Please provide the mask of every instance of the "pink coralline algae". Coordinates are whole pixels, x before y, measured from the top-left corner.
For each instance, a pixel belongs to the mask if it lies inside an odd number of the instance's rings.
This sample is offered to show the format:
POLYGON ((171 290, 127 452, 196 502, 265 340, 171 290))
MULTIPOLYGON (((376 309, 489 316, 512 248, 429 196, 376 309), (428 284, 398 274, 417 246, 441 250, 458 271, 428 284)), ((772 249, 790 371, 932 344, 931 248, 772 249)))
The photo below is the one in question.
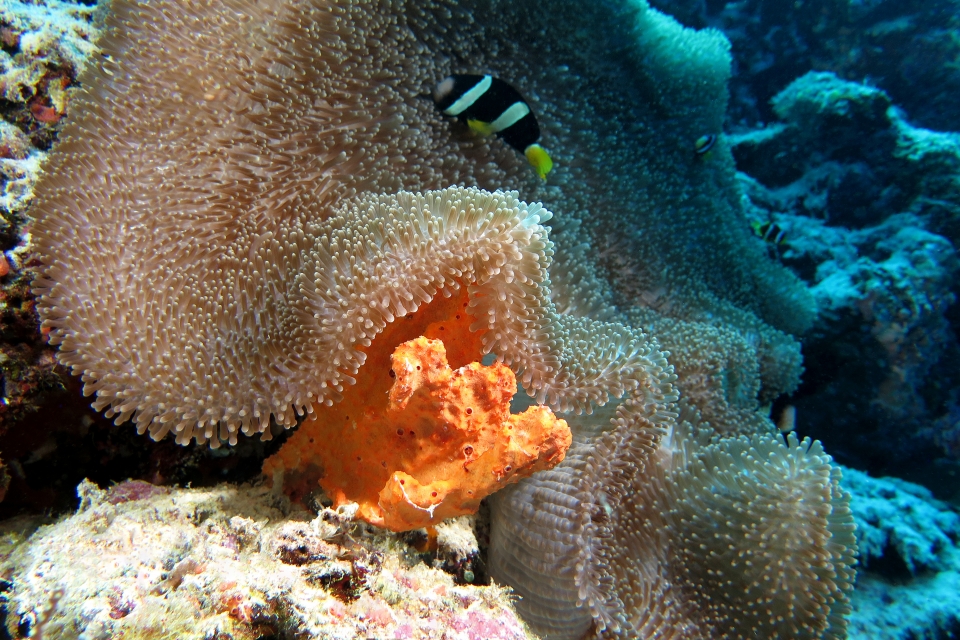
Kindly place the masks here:
POLYGON ((114 506, 122 503, 150 498, 155 495, 161 495, 170 492, 167 488, 154 485, 147 482, 136 480, 127 480, 110 488, 107 493, 106 501, 114 506))
POLYGON ((399 537, 353 519, 357 508, 326 509, 318 516, 296 509, 287 499, 265 487, 221 487, 213 489, 166 489, 130 480, 104 491, 85 481, 80 487, 81 506, 78 512, 30 535, 15 535, 6 554, 0 557, 0 575, 16 576, 7 594, 7 623, 29 625, 33 634, 42 620, 43 638, 123 638, 127 640, 177 640, 187 638, 250 640, 270 636, 306 638, 390 638, 464 640, 523 640, 529 637, 516 614, 508 591, 498 586, 457 585, 451 575, 431 567, 399 537))
POLYGON ((505 640, 525 637, 522 626, 515 616, 501 616, 495 619, 483 612, 473 610, 469 610, 454 618, 450 627, 457 632, 464 633, 469 640, 505 640))

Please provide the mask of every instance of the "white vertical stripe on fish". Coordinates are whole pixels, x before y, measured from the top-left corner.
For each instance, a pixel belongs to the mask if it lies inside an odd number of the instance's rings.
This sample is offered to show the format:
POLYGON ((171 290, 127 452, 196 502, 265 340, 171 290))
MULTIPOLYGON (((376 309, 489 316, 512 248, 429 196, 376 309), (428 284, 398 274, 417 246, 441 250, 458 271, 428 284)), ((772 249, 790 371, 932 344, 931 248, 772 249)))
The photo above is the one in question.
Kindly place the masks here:
POLYGON ((489 130, 494 133, 501 131, 511 126, 527 115, 530 111, 528 105, 523 102, 516 102, 508 108, 495 120, 489 126, 489 130))
POLYGON ((449 107, 443 111, 444 113, 451 116, 457 116, 472 105, 489 89, 492 83, 492 76, 486 74, 482 80, 467 91, 449 107))

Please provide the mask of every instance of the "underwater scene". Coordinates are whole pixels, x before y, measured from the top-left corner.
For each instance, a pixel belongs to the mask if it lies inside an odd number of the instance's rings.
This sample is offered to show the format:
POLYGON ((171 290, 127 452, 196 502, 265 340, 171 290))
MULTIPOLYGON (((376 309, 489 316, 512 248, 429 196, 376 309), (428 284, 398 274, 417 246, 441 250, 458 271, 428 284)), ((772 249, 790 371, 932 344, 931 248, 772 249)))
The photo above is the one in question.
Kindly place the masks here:
POLYGON ((0 640, 233 640, 376 639, 936 640, 960 637, 960 175, 960 1, 945 0, 0 0, 0 640))

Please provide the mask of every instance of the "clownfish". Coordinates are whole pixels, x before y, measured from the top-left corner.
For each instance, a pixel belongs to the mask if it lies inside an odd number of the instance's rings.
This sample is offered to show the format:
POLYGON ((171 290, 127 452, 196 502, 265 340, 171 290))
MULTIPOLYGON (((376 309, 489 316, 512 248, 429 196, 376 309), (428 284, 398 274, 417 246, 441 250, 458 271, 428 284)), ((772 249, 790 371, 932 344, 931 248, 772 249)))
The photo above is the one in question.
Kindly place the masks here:
POLYGON ((780 432, 784 434, 791 432, 795 429, 796 421, 796 408, 792 405, 786 405, 783 409, 777 421, 777 426, 780 432))
POLYGON ((763 240, 774 245, 781 245, 785 244, 785 231, 780 228, 777 224, 771 221, 764 223, 753 221, 751 226, 755 234, 763 240))
POLYGON ((520 93, 504 81, 489 75, 458 75, 448 76, 436 86, 433 95, 434 104, 444 115, 456 117, 467 124, 471 129, 483 135, 496 134, 512 147, 522 152, 543 181, 554 166, 548 153, 537 142, 540 136, 540 130, 534 114, 520 93))
POLYGON ((705 156, 713 149, 718 139, 716 134, 708 134, 702 136, 696 140, 694 148, 696 156, 705 156))

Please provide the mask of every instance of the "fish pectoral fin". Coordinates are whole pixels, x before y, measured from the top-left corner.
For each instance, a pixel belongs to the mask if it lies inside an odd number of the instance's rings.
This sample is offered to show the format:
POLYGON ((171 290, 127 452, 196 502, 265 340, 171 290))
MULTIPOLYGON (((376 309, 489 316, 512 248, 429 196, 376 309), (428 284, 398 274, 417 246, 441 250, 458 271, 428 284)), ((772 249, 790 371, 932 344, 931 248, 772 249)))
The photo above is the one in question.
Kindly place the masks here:
POLYGON ((484 136, 492 135, 495 132, 492 127, 491 123, 487 123, 476 119, 468 119, 467 124, 470 129, 484 136))
POLYGON ((531 144, 525 149, 524 153, 529 162, 535 169, 542 180, 546 180, 547 175, 553 169, 553 161, 547 152, 538 144, 531 144))

